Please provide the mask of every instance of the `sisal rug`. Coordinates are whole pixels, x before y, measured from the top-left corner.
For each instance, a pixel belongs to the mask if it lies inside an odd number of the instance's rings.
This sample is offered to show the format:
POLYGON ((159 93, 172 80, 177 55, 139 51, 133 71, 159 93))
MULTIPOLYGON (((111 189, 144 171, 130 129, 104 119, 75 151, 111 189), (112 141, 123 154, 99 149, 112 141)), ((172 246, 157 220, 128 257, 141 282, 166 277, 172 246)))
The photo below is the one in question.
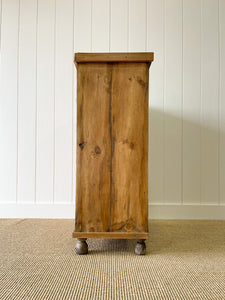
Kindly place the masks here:
POLYGON ((134 252, 135 240, 88 240, 89 248, 89 254, 85 256, 78 256, 75 252, 75 239, 72 240, 73 220, 20 219, 1 219, 0 224, 0 299, 100 299, 167 299, 171 300, 180 299, 225 299, 225 221, 175 221, 155 220, 149 222, 149 228, 150 236, 147 242, 147 256, 136 256, 134 252))

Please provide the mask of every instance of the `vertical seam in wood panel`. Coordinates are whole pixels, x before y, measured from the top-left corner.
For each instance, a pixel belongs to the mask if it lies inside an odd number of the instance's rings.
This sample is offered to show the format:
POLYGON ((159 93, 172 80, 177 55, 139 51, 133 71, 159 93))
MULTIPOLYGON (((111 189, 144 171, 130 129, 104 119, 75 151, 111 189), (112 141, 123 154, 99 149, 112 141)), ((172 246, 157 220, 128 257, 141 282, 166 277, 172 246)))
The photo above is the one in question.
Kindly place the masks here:
POLYGON ((127 16, 127 52, 129 52, 129 47, 130 35, 129 37, 130 33, 130 27, 129 29, 130 23, 129 25, 130 21, 130 5, 129 1, 131 0, 127 0, 127 13, 128 11, 127 16))
POLYGON ((36 63, 35 70, 35 160, 34 165, 35 163, 34 176, 34 203, 36 203, 36 184, 37 166, 37 66, 38 62, 37 53, 37 46, 38 28, 38 0, 36 2, 37 6, 36 4, 36 52, 35 65, 36 63))
MULTIPOLYGON (((72 62, 72 173, 71 178, 72 176, 71 182, 71 190, 72 188, 71 197, 71 203, 73 203, 74 193, 73 195, 74 188, 73 190, 74 184, 74 147, 74 90, 75 86, 74 81, 74 72, 75 72, 74 68, 74 64, 72 62)), ((75 12, 74 14, 75 8, 75 1, 77 0, 73 0, 73 26, 72 35, 73 33, 72 40, 72 57, 74 57, 74 50, 75 36, 74 38, 75 32, 74 26, 75 24, 74 20, 75 12)))
POLYGON ((162 202, 165 204, 165 106, 165 84, 166 80, 165 75, 165 68, 166 64, 165 53, 166 45, 165 39, 165 35, 166 11, 166 7, 165 0, 163 2, 163 98, 162 96, 163 100, 163 146, 162 144, 163 150, 163 194, 162 192, 163 196, 162 202))
POLYGON ((182 92, 181 98, 182 96, 181 105, 181 204, 183 204, 183 112, 184 92, 184 77, 183 72, 184 74, 183 67, 183 26, 184 28, 183 23, 183 0, 181 2, 181 16, 182 20, 181 22, 182 26, 181 33, 181 44, 182 42, 181 49, 181 67, 182 71, 181 72, 182 76, 181 85, 181 94, 182 92))
POLYGON ((109 223, 110 230, 111 232, 112 223, 111 225, 112 209, 112 205, 113 199, 112 195, 113 177, 112 171, 113 173, 112 166, 113 159, 114 145, 112 133, 113 127, 112 129, 113 124, 112 109, 112 79, 113 65, 111 62, 110 66, 111 64, 110 87, 110 102, 109 113, 109 117, 110 135, 111 150, 110 161, 110 225, 109 223))
POLYGON ((16 144, 17 142, 16 157, 16 203, 18 203, 18 147, 19 149, 18 142, 18 138, 19 134, 18 127, 19 121, 18 123, 19 113, 19 58, 20 40, 20 0, 19 0, 18 5, 18 29, 17 52, 17 115, 16 126, 17 134, 16 132, 17 139, 16 144))
POLYGON ((90 50, 92 53, 93 49, 93 0, 91 0, 91 48, 90 50))
POLYGON ((109 52, 111 52, 111 0, 109 0, 109 52))
POLYGON ((200 10, 201 8, 200 25, 200 200, 200 204, 202 204, 202 124, 203 126, 202 121, 202 44, 203 44, 202 40, 203 36, 202 38, 203 16, 203 0, 201 0, 201 5, 200 10))
POLYGON ((53 68, 53 194, 52 201, 53 205, 55 201, 55 89, 56 85, 55 84, 56 78, 55 74, 56 70, 55 66, 56 64, 56 1, 58 0, 55 0, 54 3, 55 3, 54 20, 54 51, 53 55, 54 59, 53 68))
POLYGON ((221 127, 221 117, 220 113, 221 109, 221 96, 220 98, 221 90, 221 84, 220 86, 221 80, 221 69, 220 64, 221 60, 220 45, 220 0, 218 0, 218 205, 222 204, 221 203, 221 199, 220 188, 221 184, 220 171, 221 170, 220 163, 220 147, 221 141, 220 137, 221 127))

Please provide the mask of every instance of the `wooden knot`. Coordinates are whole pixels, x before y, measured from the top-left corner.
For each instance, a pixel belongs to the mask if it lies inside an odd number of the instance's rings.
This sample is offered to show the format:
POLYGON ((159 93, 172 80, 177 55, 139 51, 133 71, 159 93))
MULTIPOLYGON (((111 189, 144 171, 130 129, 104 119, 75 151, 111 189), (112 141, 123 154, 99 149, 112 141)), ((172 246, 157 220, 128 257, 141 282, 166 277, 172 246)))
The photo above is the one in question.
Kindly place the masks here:
POLYGON ((96 154, 100 154, 101 152, 101 150, 99 146, 96 146, 95 148, 95 152, 96 154))
POLYGON ((82 150, 84 148, 85 144, 85 142, 81 142, 80 144, 79 142, 79 146, 82 150))

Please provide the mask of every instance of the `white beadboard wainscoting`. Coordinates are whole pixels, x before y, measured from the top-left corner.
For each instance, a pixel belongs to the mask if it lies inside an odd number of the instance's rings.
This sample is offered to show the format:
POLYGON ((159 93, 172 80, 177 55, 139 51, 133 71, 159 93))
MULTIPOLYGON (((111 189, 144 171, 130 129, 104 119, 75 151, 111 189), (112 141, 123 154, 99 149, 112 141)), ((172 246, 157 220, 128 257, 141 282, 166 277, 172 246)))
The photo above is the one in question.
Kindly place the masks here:
POLYGON ((36 218, 74 218, 76 167, 76 72, 73 62, 74 52, 155 52, 155 59, 150 69, 149 140, 149 218, 200 219, 225 219, 225 0, 0 0, 0 52, 0 217, 36 218))

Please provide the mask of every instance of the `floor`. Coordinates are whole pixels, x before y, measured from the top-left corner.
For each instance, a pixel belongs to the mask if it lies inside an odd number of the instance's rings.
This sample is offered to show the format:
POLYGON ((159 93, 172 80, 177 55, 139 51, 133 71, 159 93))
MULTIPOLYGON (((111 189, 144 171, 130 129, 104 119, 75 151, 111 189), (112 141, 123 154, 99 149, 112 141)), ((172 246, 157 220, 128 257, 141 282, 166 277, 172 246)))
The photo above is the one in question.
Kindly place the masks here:
POLYGON ((0 219, 0 299, 119 299, 225 299, 225 221, 190 221, 168 220, 153 220, 149 222, 149 238, 147 242, 147 252, 145 256, 136 256, 134 252, 135 240, 88 240, 89 254, 81 257, 75 253, 75 239, 72 239, 74 220, 20 219, 0 219))

